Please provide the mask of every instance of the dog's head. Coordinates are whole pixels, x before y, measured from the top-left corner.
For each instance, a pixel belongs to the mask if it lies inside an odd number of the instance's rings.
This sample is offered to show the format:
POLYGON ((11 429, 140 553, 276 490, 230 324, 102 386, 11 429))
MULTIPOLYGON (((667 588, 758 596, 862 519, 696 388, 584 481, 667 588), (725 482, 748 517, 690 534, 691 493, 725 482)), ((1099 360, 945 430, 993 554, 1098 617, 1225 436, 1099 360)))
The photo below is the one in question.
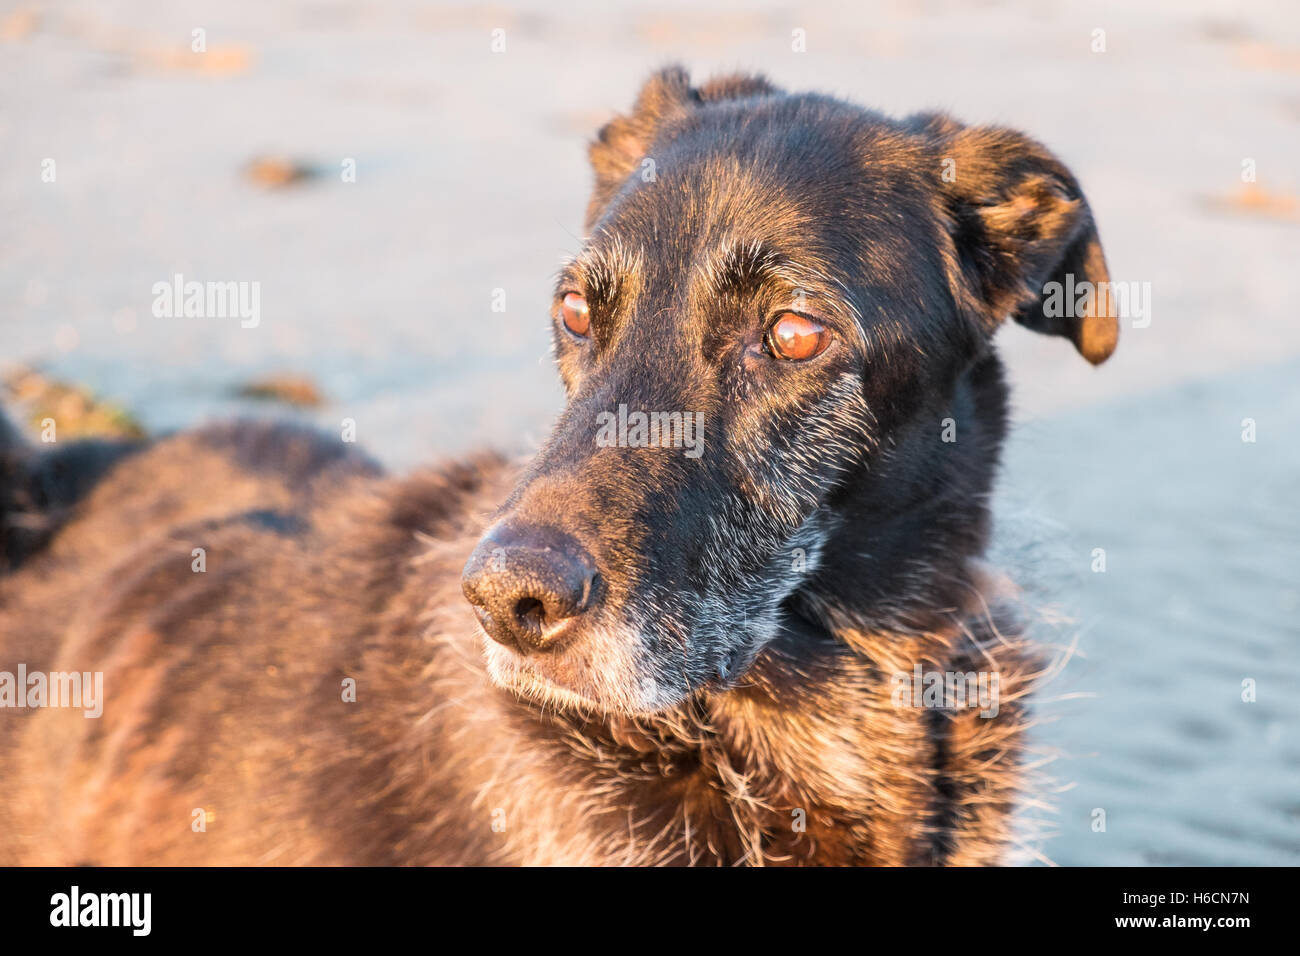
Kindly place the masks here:
POLYGON ((989 337, 1005 318, 1066 338, 1093 364, 1106 359, 1116 343, 1117 320, 1103 293, 1063 311, 1045 307, 1044 284, 1059 281, 1108 289, 1105 265, 1090 211, 1071 173, 1041 145, 1001 128, 969 128, 932 114, 895 121, 824 96, 785 94, 754 77, 728 77, 694 89, 683 70, 669 69, 651 77, 630 114, 608 123, 590 149, 597 180, 587 217, 588 241, 558 279, 553 310, 555 352, 569 399, 555 429, 465 566, 464 587, 487 634, 488 669, 497 682, 544 701, 636 714, 674 705, 701 688, 728 686, 740 677, 790 614, 924 626, 923 584, 984 547, 986 498, 1003 430, 1003 387, 989 337))

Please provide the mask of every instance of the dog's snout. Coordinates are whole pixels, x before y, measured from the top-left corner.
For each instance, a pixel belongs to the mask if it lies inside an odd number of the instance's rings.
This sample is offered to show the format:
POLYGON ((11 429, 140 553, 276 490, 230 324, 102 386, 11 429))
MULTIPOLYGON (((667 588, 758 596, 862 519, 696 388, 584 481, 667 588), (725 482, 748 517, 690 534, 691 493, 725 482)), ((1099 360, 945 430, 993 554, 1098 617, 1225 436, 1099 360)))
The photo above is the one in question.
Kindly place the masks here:
POLYGON ((593 605, 598 578, 592 561, 586 551, 566 536, 541 529, 514 529, 507 527, 494 529, 480 541, 466 564, 462 578, 463 589, 485 631, 498 642, 524 654, 553 650, 561 645, 578 618, 593 605))

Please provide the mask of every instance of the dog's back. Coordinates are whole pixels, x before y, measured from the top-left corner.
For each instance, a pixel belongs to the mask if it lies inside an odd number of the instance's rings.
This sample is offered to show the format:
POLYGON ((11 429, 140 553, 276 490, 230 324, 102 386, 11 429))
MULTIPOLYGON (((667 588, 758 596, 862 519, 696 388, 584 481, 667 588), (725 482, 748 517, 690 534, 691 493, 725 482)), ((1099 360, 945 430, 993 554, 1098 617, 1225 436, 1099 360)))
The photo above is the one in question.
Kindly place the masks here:
MULTIPOLYGON (((101 714, 32 698, 27 685, 2 713, 0 776, 11 782, 0 808, 9 863, 297 862, 393 861, 397 843, 365 847, 364 826, 338 819, 376 778, 361 769, 409 731, 382 720, 379 738, 367 733, 377 703, 416 704, 411 686, 421 682, 420 667, 377 678, 363 660, 390 629, 417 635, 424 627, 414 616, 429 601, 459 599, 455 558, 440 576, 412 559, 429 548, 416 534, 447 537, 473 533, 490 501, 475 497, 501 491, 502 463, 490 457, 389 483, 349 446, 297 428, 248 424, 207 429, 156 442, 117 463, 52 539, 0 582, 0 671, 42 675, 83 674, 88 705, 93 674, 102 674, 101 714), (405 595, 414 573, 446 592, 405 595)), ((383 808, 367 807, 382 831, 383 808)))

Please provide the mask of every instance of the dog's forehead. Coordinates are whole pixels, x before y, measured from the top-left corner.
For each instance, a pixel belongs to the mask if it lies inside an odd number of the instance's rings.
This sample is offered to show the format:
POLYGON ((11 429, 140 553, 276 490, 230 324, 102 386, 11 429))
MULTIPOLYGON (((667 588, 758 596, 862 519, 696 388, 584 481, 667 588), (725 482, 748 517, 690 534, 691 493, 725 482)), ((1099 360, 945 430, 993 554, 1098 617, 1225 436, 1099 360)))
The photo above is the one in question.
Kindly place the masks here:
POLYGON ((650 286, 665 281, 678 288, 683 282, 702 283, 719 291, 767 280, 802 286, 836 271, 836 261, 857 245, 851 225, 832 215, 820 213, 813 198, 770 181, 762 171, 714 157, 694 160, 674 178, 645 183, 623 192, 573 262, 592 288, 615 287, 633 277, 650 286))
POLYGON ((925 176, 915 142, 893 123, 869 112, 832 101, 791 97, 757 105, 734 104, 702 110, 685 127, 657 142, 649 157, 612 200, 579 260, 590 272, 612 276, 644 268, 698 269, 718 277, 726 268, 780 259, 795 272, 832 273, 839 279, 865 259, 896 270, 915 254, 914 242, 932 230, 918 228, 918 220, 937 218, 918 182, 925 176))

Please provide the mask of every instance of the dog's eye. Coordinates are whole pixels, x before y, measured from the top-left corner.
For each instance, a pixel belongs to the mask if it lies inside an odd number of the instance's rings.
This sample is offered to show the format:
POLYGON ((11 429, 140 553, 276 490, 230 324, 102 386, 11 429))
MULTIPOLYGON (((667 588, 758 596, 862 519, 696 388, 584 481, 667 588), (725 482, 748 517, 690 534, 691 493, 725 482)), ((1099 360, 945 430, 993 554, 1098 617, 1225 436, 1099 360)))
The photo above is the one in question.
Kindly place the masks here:
POLYGON ((813 320, 793 312, 785 312, 771 325, 766 336, 768 349, 775 358, 799 361, 810 359, 822 353, 830 344, 831 334, 826 328, 813 320))
POLYGON ((584 337, 588 334, 590 323, 589 309, 585 297, 577 293, 571 292, 564 295, 561 305, 561 317, 566 328, 576 336, 584 337))

